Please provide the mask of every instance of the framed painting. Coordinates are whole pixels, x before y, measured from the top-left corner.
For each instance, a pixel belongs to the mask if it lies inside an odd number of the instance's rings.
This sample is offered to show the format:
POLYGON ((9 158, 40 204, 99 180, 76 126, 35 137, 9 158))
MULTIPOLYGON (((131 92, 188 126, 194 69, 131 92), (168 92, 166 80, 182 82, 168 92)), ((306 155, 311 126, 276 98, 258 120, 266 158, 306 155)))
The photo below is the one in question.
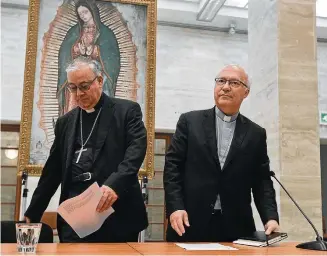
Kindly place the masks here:
POLYGON ((143 120, 147 129, 148 146, 146 156, 140 171, 140 177, 145 175, 149 178, 153 178, 154 166, 153 162, 154 153, 155 77, 156 25, 156 15, 157 11, 156 0, 117 0, 113 1, 79 0, 30 0, 25 67, 25 71, 19 155, 18 171, 26 170, 32 175, 39 176, 49 155, 50 148, 54 140, 54 127, 57 119, 75 107, 75 103, 67 89, 66 67, 75 57, 84 56, 97 60, 102 69, 104 80, 103 90, 108 96, 127 99, 140 103, 143 114, 143 120))

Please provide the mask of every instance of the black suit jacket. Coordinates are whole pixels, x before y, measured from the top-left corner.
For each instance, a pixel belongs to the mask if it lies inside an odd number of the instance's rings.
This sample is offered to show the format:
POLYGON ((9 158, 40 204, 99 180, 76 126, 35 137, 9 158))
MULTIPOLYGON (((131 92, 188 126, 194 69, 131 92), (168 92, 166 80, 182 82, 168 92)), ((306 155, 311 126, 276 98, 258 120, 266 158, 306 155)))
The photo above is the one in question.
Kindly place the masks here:
MULTIPOLYGON (((138 178, 138 172, 146 154, 147 142, 146 130, 142 120, 142 113, 139 104, 134 102, 115 98, 110 98, 104 94, 104 100, 99 120, 94 158, 93 169, 96 175, 96 180, 100 186, 104 184, 112 188, 118 194, 118 200, 112 205, 115 211, 105 222, 111 222, 111 232, 124 235, 130 234, 134 234, 146 228, 148 224, 147 216, 138 178)), ((57 120, 55 131, 55 139, 51 148, 49 157, 45 165, 37 187, 25 215, 33 221, 39 222, 49 202, 61 183, 61 190, 60 203, 68 198, 68 193, 71 180, 71 165, 74 148, 75 136, 78 125, 79 113, 81 109, 77 107, 57 120)), ((58 218, 58 230, 60 236, 60 218, 58 218)))
MULTIPOLYGON (((166 156, 164 172, 164 183, 167 218, 176 210, 187 210, 191 227, 186 230, 184 240, 195 241, 201 239, 209 222, 218 194, 220 195, 223 217, 228 227, 229 237, 237 237, 248 234, 255 230, 255 226, 251 206, 251 191, 252 191, 255 203, 262 220, 264 224, 269 220, 278 220, 277 204, 275 198, 275 192, 271 178, 267 174, 269 170, 269 159, 267 155, 266 134, 265 130, 240 114, 237 118, 234 136, 223 169, 221 169, 217 153, 217 146, 215 116, 215 108, 205 110, 189 112, 181 115, 174 135, 166 156)), ((169 224, 167 234, 167 240, 175 240, 176 236, 175 232, 169 224)))

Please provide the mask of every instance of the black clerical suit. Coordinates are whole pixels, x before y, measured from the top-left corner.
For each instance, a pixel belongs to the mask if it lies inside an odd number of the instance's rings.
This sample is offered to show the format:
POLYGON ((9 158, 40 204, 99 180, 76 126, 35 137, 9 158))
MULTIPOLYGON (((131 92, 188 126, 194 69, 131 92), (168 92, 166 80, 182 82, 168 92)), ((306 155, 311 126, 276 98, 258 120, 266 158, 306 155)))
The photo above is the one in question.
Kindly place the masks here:
POLYGON ((83 239, 79 238, 66 222, 58 214, 58 231, 61 242, 124 242, 137 240, 137 234, 148 226, 148 222, 137 174, 145 156, 147 144, 146 131, 142 119, 142 114, 139 104, 134 102, 115 98, 110 98, 103 93, 93 113, 87 113, 78 107, 58 119, 55 128, 55 139, 51 148, 49 157, 45 165, 37 187, 25 215, 30 218, 32 222, 38 222, 59 185, 61 185, 60 203, 81 193, 95 181, 101 186, 106 185, 113 189, 118 195, 118 199, 112 206, 116 212, 110 215, 99 230, 83 239), (80 133, 81 123, 82 116, 83 141, 87 150, 83 151, 77 164, 78 151, 81 147, 80 133), (77 179, 75 177, 84 177, 83 173, 91 172, 91 180, 77 179), (87 140, 97 115, 101 111, 88 141, 87 140))
POLYGON ((269 159, 267 155, 266 134, 265 130, 242 115, 238 115, 234 134, 231 144, 223 169, 221 169, 217 152, 217 145, 215 115, 215 108, 206 110, 194 111, 181 115, 174 135, 166 156, 164 172, 164 184, 167 219, 175 210, 186 210, 189 218, 190 228, 186 227, 186 233, 181 237, 174 231, 169 223, 167 231, 167 241, 212 241, 216 240, 227 241, 233 240, 241 236, 249 234, 255 230, 255 226, 251 206, 251 189, 255 203, 264 224, 269 220, 278 220, 278 215, 275 197, 275 192, 271 178, 266 174, 269 169, 269 159), (214 208, 218 193, 220 194, 221 209, 218 216, 214 208))

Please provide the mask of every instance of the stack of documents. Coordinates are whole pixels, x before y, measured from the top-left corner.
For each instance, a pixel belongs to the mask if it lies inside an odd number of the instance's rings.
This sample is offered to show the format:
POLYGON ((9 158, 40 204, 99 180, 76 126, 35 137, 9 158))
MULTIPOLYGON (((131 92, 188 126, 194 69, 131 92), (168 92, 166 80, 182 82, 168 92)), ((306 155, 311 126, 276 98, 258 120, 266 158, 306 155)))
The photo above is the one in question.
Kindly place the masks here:
POLYGON ((80 238, 82 238, 98 230, 102 225, 108 216, 112 214, 115 211, 112 207, 100 213, 96 211, 97 206, 102 196, 102 193, 97 183, 95 182, 86 190, 81 194, 75 197, 68 199, 59 205, 58 212, 66 222, 70 225, 80 238))
POLYGON ((187 243, 176 243, 176 245, 187 250, 199 250, 197 251, 204 250, 238 250, 238 249, 233 247, 227 246, 217 243, 197 243, 193 244, 187 243))

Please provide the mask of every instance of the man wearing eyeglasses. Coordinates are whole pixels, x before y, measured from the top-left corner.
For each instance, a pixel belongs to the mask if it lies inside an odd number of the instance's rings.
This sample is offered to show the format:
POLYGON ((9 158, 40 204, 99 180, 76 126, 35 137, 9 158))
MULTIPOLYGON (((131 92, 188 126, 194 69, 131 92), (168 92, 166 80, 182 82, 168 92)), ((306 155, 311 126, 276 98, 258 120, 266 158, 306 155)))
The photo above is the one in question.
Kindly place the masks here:
MULTIPOLYGON (((60 242, 137 242, 139 232, 145 229, 148 223, 145 207, 138 179, 138 172, 145 157, 147 145, 146 129, 142 120, 142 114, 139 104, 131 101, 114 98, 110 98, 102 92, 103 78, 100 65, 94 60, 80 56, 67 67, 67 89, 78 106, 57 120, 55 128, 55 139, 51 148, 49 157, 45 165, 37 187, 34 193, 30 204, 25 214, 27 222, 39 222, 51 198, 61 183, 61 190, 60 203, 82 193, 93 183, 97 181, 102 193, 102 197, 94 211, 103 212, 112 207, 115 212, 109 216, 99 230, 83 238, 79 237, 69 225, 58 215, 57 224, 60 242)), ((85 218, 89 217, 85 213, 85 218)))
POLYGON ((269 159, 267 155, 266 130, 239 113, 240 107, 243 101, 249 95, 250 89, 247 73, 240 67, 235 65, 229 65, 222 69, 214 80, 215 84, 214 91, 215 106, 207 110, 194 111, 182 114, 179 119, 171 144, 166 155, 164 171, 164 182, 166 209, 167 217, 169 221, 167 232, 167 241, 213 242, 232 241, 242 236, 249 235, 256 230, 251 207, 251 190, 256 205, 267 234, 279 229, 277 206, 275 196, 275 192, 271 178, 267 174, 269 170, 269 159))

